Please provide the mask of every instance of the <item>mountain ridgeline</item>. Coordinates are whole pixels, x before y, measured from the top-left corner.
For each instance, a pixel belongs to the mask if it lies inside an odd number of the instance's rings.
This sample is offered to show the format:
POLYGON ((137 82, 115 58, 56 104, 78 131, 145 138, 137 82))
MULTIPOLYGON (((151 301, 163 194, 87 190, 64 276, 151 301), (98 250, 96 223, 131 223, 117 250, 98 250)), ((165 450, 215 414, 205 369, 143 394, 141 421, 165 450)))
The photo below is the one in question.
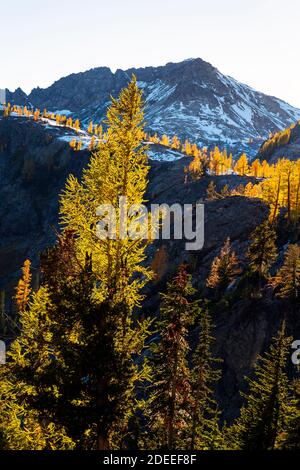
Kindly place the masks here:
POLYGON ((262 140, 267 138, 269 134, 285 128, 300 118, 300 111, 279 99, 262 94, 230 77, 221 74, 215 67, 200 59, 192 59, 177 63, 169 63, 165 66, 130 69, 125 71, 118 69, 114 74, 108 67, 99 67, 82 73, 72 74, 57 81, 46 89, 36 88, 27 96, 20 88, 13 93, 7 91, 7 100, 15 104, 31 106, 52 111, 67 110, 87 125, 89 120, 100 121, 104 118, 111 96, 117 96, 122 88, 126 86, 132 75, 136 75, 139 87, 143 89, 143 95, 146 102, 146 115, 147 127, 149 131, 170 135, 176 134, 183 139, 188 138, 200 145, 230 145, 232 149, 247 148, 253 155, 258 149, 262 140))
POLYGON ((283 158, 287 158, 290 160, 298 160, 300 155, 300 121, 293 124, 289 127, 270 136, 262 145, 259 150, 258 158, 266 159, 270 163, 275 163, 278 159, 283 158))
MULTIPOLYGON (((144 136, 141 92, 134 78, 107 111, 107 138, 100 140, 91 157, 81 148, 80 152, 66 142, 66 128, 38 116, 18 115, 5 107, 0 125, 1 199, 1 269, 5 279, 1 287, 0 337, 9 344, 9 360, 0 370, 0 450, 84 449, 91 450, 151 449, 184 450, 258 450, 299 448, 299 401, 296 387, 298 375, 290 360, 293 337, 299 338, 300 259, 299 232, 299 174, 291 161, 269 169, 267 200, 249 196, 255 177, 249 173, 246 155, 242 156, 228 175, 225 170, 232 158, 217 150, 209 157, 196 149, 193 161, 187 156, 174 162, 152 162, 150 170, 144 136), (100 218, 97 209, 103 203, 115 206, 124 194, 130 208, 146 200, 157 203, 205 204, 205 241, 203 250, 187 251, 184 238, 150 240, 127 237, 100 238, 95 228, 100 218), (16 267, 10 260, 27 256, 10 306, 5 302, 16 267), (58 210, 62 231, 54 230, 56 242, 49 237, 48 228, 57 224, 58 210), (216 162, 216 171, 207 165, 216 162)), ((126 230, 136 221, 136 212, 127 213, 126 230)), ((141 221, 140 234, 146 228, 141 221)))

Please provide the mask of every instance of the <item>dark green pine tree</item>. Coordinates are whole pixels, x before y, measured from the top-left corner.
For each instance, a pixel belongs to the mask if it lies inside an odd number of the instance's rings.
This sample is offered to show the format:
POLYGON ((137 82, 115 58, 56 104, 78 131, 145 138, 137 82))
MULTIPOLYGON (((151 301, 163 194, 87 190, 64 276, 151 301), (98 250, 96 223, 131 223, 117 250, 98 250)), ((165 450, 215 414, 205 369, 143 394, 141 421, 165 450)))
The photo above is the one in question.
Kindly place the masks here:
POLYGON ((221 430, 219 426, 219 414, 217 404, 214 395, 216 382, 220 379, 221 373, 216 366, 222 361, 213 357, 212 344, 214 340, 211 332, 212 327, 210 314, 206 310, 200 311, 200 331, 199 340, 192 362, 192 379, 191 383, 192 389, 191 393, 192 397, 190 409, 191 419, 191 424, 189 428, 190 442, 190 450, 208 450, 225 448, 221 430))
POLYGON ((131 416, 133 418, 137 402, 135 398, 135 384, 139 382, 146 371, 143 367, 143 361, 137 366, 133 360, 133 355, 139 355, 143 349, 149 323, 145 321, 135 325, 127 320, 127 325, 123 321, 128 317, 128 306, 124 303, 117 303, 113 308, 107 302, 99 303, 94 301, 95 277, 89 256, 82 270, 67 234, 56 249, 50 251, 42 262, 44 281, 48 285, 53 307, 49 311, 52 321, 52 332, 59 363, 53 370, 46 370, 47 380, 58 388, 58 397, 53 400, 53 396, 39 396, 39 407, 43 408, 45 402, 49 405, 43 411, 51 414, 67 431, 70 436, 84 448, 122 448, 129 435, 128 427, 131 416), (76 271, 67 275, 72 267, 76 271))
POLYGON ((277 336, 273 340, 270 349, 263 357, 259 357, 255 369, 255 379, 248 379, 249 385, 249 392, 243 395, 246 401, 241 410, 240 416, 229 430, 229 434, 231 441, 228 445, 232 448, 244 450, 270 450, 278 448, 280 444, 282 435, 288 430, 289 426, 290 416, 294 416, 296 412, 296 404, 288 378, 285 371, 290 352, 291 338, 285 337, 285 324, 284 322, 277 336))
POLYGON ((268 221, 265 221, 256 228, 251 238, 251 243, 248 250, 247 255, 249 262, 250 273, 258 280, 259 285, 261 285, 262 281, 268 277, 270 268, 273 264, 278 256, 277 251, 276 240, 277 236, 275 231, 268 221))
POLYGON ((274 287, 278 288, 277 296, 287 302, 295 313, 299 311, 300 301, 300 247, 297 245, 290 244, 287 250, 284 261, 283 265, 278 272, 272 283, 274 287))
POLYGON ((190 350, 187 338, 189 329, 194 322, 196 313, 199 308, 197 301, 191 301, 191 297, 194 293, 190 277, 187 273, 185 267, 181 266, 177 275, 168 285, 166 293, 161 295, 162 301, 160 312, 160 320, 158 324, 158 330, 160 334, 160 340, 155 343, 152 348, 151 366, 153 371, 152 382, 149 388, 150 395, 147 405, 146 413, 148 420, 146 433, 143 446, 147 448, 174 449, 181 449, 188 448, 187 436, 188 428, 190 424, 189 413, 191 402, 191 373, 188 363, 188 357, 190 350))
POLYGON ((295 412, 291 415, 289 421, 289 425, 286 434, 283 435, 281 449, 288 450, 300 450, 300 381, 298 378, 294 385, 296 395, 296 399, 297 399, 295 412))

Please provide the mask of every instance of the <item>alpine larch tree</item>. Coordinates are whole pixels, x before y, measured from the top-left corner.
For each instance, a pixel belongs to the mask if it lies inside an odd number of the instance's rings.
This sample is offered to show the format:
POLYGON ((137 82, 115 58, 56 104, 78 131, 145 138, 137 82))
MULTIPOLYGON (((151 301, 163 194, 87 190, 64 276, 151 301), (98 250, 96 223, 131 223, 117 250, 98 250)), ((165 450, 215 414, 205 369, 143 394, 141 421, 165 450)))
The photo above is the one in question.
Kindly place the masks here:
POLYGON ((143 129, 143 103, 134 76, 130 83, 112 103, 107 113, 107 140, 99 145, 80 181, 71 175, 62 194, 60 210, 63 230, 55 247, 44 255, 42 261, 42 286, 32 297, 31 303, 19 314, 22 331, 11 347, 10 360, 1 379, 0 391, 3 422, 11 425, 4 435, 5 447, 14 448, 17 439, 23 449, 54 448, 120 449, 127 446, 130 439, 130 422, 138 406, 135 391, 135 386, 149 376, 143 360, 136 361, 135 357, 141 357, 150 321, 140 319, 133 313, 143 299, 140 291, 150 277, 150 271, 142 265, 145 255, 148 221, 140 222, 140 216, 134 210, 127 216, 125 228, 122 224, 120 198, 130 207, 143 204, 147 182, 148 168, 146 150, 142 143, 143 129), (115 234, 111 237, 100 237, 98 227, 104 217, 98 207, 115 207, 117 223, 115 234), (136 236, 127 237, 128 229, 136 236))

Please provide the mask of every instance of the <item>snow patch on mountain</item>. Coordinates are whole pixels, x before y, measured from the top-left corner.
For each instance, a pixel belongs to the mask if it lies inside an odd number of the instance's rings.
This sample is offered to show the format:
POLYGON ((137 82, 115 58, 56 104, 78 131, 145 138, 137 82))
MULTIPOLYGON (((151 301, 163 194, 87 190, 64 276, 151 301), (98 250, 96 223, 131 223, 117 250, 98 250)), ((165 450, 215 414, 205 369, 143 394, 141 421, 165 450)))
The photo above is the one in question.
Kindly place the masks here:
POLYGON ((147 153, 149 159, 157 161, 164 161, 169 162, 176 161, 184 157, 188 159, 189 158, 185 156, 179 152, 169 149, 165 149, 167 150, 160 151, 148 150, 147 153))

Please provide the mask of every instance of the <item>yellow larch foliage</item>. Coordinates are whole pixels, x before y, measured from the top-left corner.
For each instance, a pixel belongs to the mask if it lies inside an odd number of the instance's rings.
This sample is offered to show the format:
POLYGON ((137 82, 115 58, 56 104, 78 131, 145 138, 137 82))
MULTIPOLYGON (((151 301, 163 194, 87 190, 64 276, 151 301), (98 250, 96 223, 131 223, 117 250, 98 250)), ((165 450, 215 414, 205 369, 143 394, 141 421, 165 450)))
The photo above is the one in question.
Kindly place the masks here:
POLYGON ((92 134, 93 132, 93 127, 94 129, 93 123, 94 122, 90 121, 87 131, 88 133, 92 134))
POLYGON ((23 312, 26 308, 28 304, 31 292, 31 281, 32 277, 30 269, 31 268, 31 264, 30 260, 26 260, 24 263, 22 270, 22 278, 19 280, 18 285, 16 289, 16 293, 15 297, 17 306, 19 312, 23 312))
POLYGON ((173 135, 171 147, 174 149, 179 150, 181 146, 181 143, 178 137, 175 135, 174 137, 173 135))
POLYGON ((120 220, 121 215, 120 198, 126 198, 127 207, 137 207, 144 203, 144 195, 147 187, 148 163, 146 151, 146 147, 142 145, 143 115, 141 93, 137 86, 136 80, 134 77, 128 88, 122 91, 118 100, 113 99, 112 104, 107 113, 108 132, 107 141, 101 144, 93 154, 88 167, 84 172, 81 182, 71 175, 68 179, 66 189, 61 198, 61 221, 65 229, 73 231, 78 236, 76 243, 78 257, 84 262, 87 253, 93 255, 93 270, 96 277, 99 281, 99 289, 96 294, 102 299, 109 298, 112 304, 125 298, 130 305, 138 305, 141 298, 139 291, 149 277, 149 270, 140 264, 145 258, 144 252, 147 243, 142 235, 147 230, 151 230, 151 219, 147 225, 145 220, 138 220, 136 214, 128 214, 125 228, 117 223, 115 227, 115 236, 103 239, 97 235, 97 225, 101 219, 98 209, 104 205, 115 208, 116 221, 120 220), (124 237, 123 233, 128 230, 135 230, 140 233, 141 237, 124 237))
POLYGON ((168 147, 170 145, 168 136, 167 135, 163 135, 160 142, 162 146, 163 145, 168 147))
POLYGON ((256 159, 251 165, 249 171, 249 175, 257 178, 261 178, 262 176, 262 170, 261 163, 259 159, 256 159))
POLYGON ((249 168, 247 155, 244 153, 243 153, 238 160, 235 165, 234 168, 235 173, 236 173, 241 176, 244 176, 248 174, 249 172, 249 168))
POLYGON ((80 123, 79 119, 76 119, 74 123, 74 127, 77 132, 80 130, 80 123))
POLYGON ((94 136, 92 136, 89 144, 89 150, 92 151, 95 149, 95 144, 96 140, 94 136))

